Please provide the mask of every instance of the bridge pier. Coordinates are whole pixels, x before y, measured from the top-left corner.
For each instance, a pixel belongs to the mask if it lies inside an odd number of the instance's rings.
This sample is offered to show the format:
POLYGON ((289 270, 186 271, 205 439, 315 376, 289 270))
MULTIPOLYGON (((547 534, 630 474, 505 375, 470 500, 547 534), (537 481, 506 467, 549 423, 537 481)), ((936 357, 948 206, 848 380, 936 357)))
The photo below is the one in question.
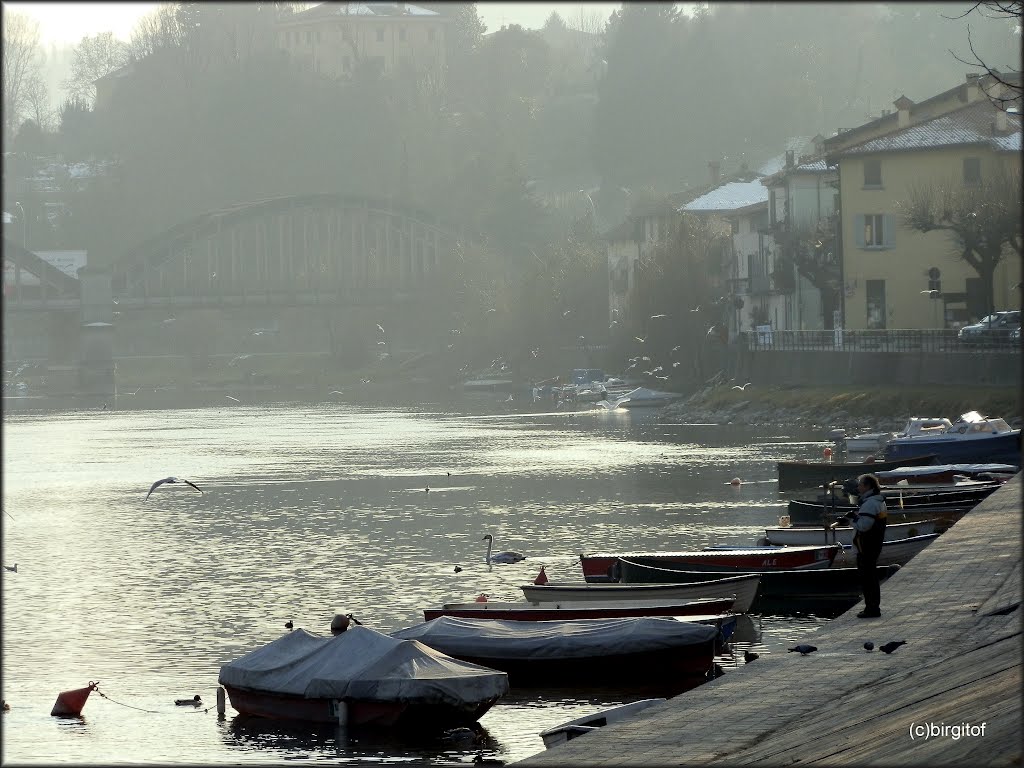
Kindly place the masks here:
POLYGON ((116 395, 114 364, 114 338, 112 292, 112 272, 108 269, 86 266, 78 270, 80 284, 81 316, 79 339, 78 389, 80 394, 86 397, 107 398, 116 395))

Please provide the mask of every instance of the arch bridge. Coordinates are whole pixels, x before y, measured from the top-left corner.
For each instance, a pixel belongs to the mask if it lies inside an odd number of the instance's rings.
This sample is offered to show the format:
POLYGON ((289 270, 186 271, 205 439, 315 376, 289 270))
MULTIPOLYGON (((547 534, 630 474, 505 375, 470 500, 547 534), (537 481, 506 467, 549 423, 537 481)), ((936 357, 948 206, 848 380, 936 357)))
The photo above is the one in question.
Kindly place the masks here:
POLYGON ((353 304, 393 300, 416 293, 428 275, 442 269, 464 233, 461 229, 426 212, 380 200, 330 194, 313 194, 276 197, 227 207, 191 218, 130 249, 113 263, 112 291, 122 308, 160 304, 203 305, 254 303, 308 304, 331 299, 353 304))

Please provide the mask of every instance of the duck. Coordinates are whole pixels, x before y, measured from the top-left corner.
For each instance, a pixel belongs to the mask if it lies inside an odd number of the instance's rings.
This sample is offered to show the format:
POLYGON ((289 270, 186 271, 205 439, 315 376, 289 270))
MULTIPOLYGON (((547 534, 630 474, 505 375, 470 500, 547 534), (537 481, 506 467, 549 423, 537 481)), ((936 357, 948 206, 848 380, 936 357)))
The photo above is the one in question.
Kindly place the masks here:
POLYGON ((201 706, 202 703, 200 695, 196 694, 192 699, 176 699, 175 704, 179 706, 201 706))
POLYGON ((517 552, 509 551, 502 552, 492 555, 493 538, 491 534, 486 534, 482 539, 488 541, 488 547, 484 562, 491 563, 507 564, 519 562, 525 559, 525 555, 517 552))

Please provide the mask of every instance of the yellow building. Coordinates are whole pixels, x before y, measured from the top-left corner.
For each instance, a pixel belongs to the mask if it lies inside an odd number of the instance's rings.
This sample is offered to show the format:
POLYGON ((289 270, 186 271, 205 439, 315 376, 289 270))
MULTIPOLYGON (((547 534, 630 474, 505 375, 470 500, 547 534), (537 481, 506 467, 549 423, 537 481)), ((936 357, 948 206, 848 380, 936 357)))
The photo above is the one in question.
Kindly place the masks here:
POLYGON ((333 3, 322 3, 307 10, 283 16, 278 24, 277 44, 296 60, 306 63, 316 72, 338 78, 350 77, 359 63, 371 66, 383 74, 419 73, 440 73, 445 65, 445 37, 448 18, 432 10, 401 2, 381 3, 333 3))
MULTIPOLYGON (((950 232, 939 230, 923 233, 908 227, 903 218, 906 205, 916 190, 946 188, 955 192, 981 184, 999 169, 1021 168, 1021 116, 997 109, 979 88, 974 87, 966 100, 945 102, 951 109, 912 119, 913 102, 902 96, 897 102, 889 132, 866 131, 867 139, 853 144, 844 133, 826 142, 829 165, 838 165, 842 230, 841 245, 844 299, 844 327, 851 329, 915 329, 960 326, 985 314, 985 292, 978 274, 962 257, 950 232)), ((1021 281, 1021 258, 1008 250, 994 274, 995 310, 1019 308, 1021 296, 1014 286, 1021 281)))

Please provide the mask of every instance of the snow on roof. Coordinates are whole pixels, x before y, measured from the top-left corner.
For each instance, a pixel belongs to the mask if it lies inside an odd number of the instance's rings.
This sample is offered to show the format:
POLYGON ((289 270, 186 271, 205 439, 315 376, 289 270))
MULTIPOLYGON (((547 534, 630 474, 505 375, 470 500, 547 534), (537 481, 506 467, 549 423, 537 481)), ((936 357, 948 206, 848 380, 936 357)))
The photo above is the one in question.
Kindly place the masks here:
POLYGON ((704 213, 723 211, 733 211, 761 204, 767 204, 769 199, 768 189, 762 185, 760 179, 747 182, 731 182, 721 186, 697 198, 677 210, 681 212, 704 213))
POLYGON ((440 13, 407 3, 389 2, 360 2, 358 3, 321 3, 294 15, 293 19, 303 15, 337 15, 389 17, 404 16, 439 17, 440 13), (398 7, 404 5, 404 10, 398 7))
POLYGON ((840 152, 839 156, 886 152, 914 150, 961 145, 986 144, 997 150, 1019 151, 1021 146, 1020 133, 1021 129, 1020 116, 1015 114, 1006 114, 1008 129, 1012 132, 1008 135, 993 135, 993 123, 995 119, 995 108, 986 99, 926 121, 867 141, 840 152))

